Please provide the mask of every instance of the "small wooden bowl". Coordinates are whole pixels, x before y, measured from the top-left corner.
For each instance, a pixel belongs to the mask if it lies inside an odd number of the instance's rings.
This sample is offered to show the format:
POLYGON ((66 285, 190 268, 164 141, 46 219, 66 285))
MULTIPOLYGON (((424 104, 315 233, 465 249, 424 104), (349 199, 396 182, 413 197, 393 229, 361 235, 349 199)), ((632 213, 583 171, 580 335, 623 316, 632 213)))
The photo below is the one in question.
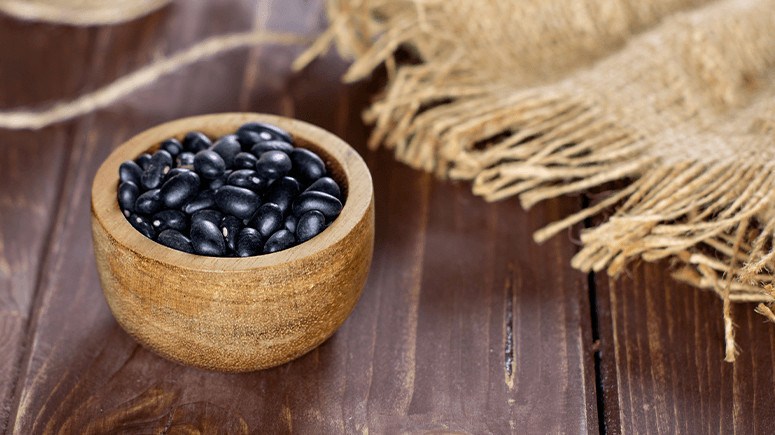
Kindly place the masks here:
POLYGON ((372 257, 374 234, 374 208, 371 176, 361 157, 341 139, 315 126, 296 120, 276 116, 247 113, 232 113, 192 117, 169 122, 143 132, 118 147, 101 166, 95 177, 92 189, 92 227, 95 256, 105 297, 118 323, 140 343, 168 359, 202 368, 234 372, 250 371, 276 366, 303 355, 330 337, 349 315, 358 300, 366 280, 372 257), (120 211, 117 201, 118 168, 123 161, 133 159, 144 152, 155 149, 162 140, 171 137, 181 138, 187 131, 198 130, 213 138, 230 133, 248 121, 268 122, 284 128, 293 135, 297 145, 318 153, 325 161, 332 176, 341 186, 346 199, 341 215, 318 236, 298 246, 272 254, 243 258, 218 258, 194 255, 171 249, 146 238, 133 228, 120 211))

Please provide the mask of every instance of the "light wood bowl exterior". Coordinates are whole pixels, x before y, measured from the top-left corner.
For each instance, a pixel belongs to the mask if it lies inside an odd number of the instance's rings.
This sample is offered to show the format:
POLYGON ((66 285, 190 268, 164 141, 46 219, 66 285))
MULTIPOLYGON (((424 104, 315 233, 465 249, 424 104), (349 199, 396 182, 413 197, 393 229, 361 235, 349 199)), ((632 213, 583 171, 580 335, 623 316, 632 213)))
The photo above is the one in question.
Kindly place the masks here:
POLYGON ((282 364, 306 353, 330 337, 353 310, 365 283, 372 258, 374 234, 374 206, 371 176, 361 157, 341 139, 319 128, 297 120, 263 114, 229 113, 185 118, 160 125, 139 134, 117 148, 98 170, 92 188, 92 227, 95 256, 105 297, 118 323, 144 346, 171 360, 207 369, 237 372, 258 370, 282 364), (132 159, 170 137, 182 138, 187 131, 198 130, 212 137, 228 134, 249 120, 272 123, 290 131, 298 145, 319 153, 342 188, 346 199, 342 213, 325 231, 305 243, 277 253, 245 258, 218 258, 194 255, 171 249, 146 238, 133 228, 120 211, 117 201, 118 168, 123 161, 132 159))

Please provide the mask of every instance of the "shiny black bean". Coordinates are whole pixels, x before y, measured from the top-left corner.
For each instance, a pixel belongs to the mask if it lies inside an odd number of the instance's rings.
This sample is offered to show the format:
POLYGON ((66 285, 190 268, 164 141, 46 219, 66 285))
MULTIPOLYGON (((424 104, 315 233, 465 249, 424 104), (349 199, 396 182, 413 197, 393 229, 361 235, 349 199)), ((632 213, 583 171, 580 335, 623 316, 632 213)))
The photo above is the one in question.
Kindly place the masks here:
POLYGON ((235 157, 233 167, 235 170, 244 169, 254 169, 257 161, 257 157, 250 153, 246 152, 239 152, 235 157))
POLYGON ((200 210, 194 213, 191 218, 191 223, 197 222, 201 220, 206 220, 220 226, 220 223, 224 217, 224 215, 221 211, 213 209, 203 209, 205 210, 200 210))
POLYGON ((287 154, 290 154, 294 148, 292 144, 288 142, 282 141, 275 141, 271 140, 269 141, 261 141, 254 144, 250 149, 250 153, 256 157, 260 157, 264 153, 270 151, 281 151, 287 154))
POLYGON ((321 177, 309 186, 305 191, 318 191, 323 192, 335 197, 341 201, 341 191, 339 186, 336 181, 329 177, 321 177))
POLYGON ((139 195, 135 203, 135 212, 142 214, 150 215, 160 211, 163 205, 160 196, 160 189, 153 189, 142 193, 144 194, 139 195))
POLYGON ((189 170, 190 169, 177 167, 169 170, 165 176, 163 180, 162 185, 168 181, 175 176, 176 176, 182 173, 187 172, 193 173, 193 171, 189 170))
POLYGON ((311 210, 319 210, 326 218, 327 222, 330 222, 338 216, 342 209, 342 203, 336 198, 326 193, 315 191, 309 191, 303 193, 297 197, 293 204, 293 214, 299 217, 311 210))
POLYGON ((263 249, 263 253, 270 253, 280 251, 288 248, 294 245, 295 241, 295 237, 291 232, 286 229, 280 229, 271 236, 266 242, 263 249))
POLYGON ((196 172, 202 177, 206 179, 215 179, 222 175, 226 169, 226 165, 222 157, 212 150, 203 150, 196 153, 194 160, 194 167, 196 172))
POLYGON ((178 167, 187 166, 193 166, 195 154, 191 152, 182 152, 177 156, 176 161, 178 167))
POLYGON ((171 229, 182 232, 187 232, 188 226, 188 216, 179 210, 163 210, 153 215, 150 221, 152 225, 157 232, 171 229))
POLYGON ((298 220, 295 215, 288 215, 284 221, 284 228, 288 229, 291 232, 295 234, 298 220))
POLYGON ((166 151, 174 158, 181 153, 183 148, 181 143, 175 138, 170 138, 161 143, 160 148, 166 151))
POLYGON ((194 198, 198 194, 200 182, 199 176, 195 173, 187 170, 182 170, 184 171, 174 176, 164 183, 160 190, 161 199, 165 207, 170 208, 178 208, 184 205, 194 198))
POLYGON ((188 214, 192 214, 200 210, 210 208, 215 206, 215 192, 208 190, 203 190, 192 200, 183 206, 182 210, 188 214))
POLYGON ((237 251, 237 242, 240 231, 243 229, 243 225, 242 220, 233 216, 227 215, 222 218, 219 226, 226 242, 227 248, 231 251, 237 251))
POLYGON ((258 231, 249 227, 245 227, 239 232, 235 252, 240 257, 244 257, 253 256, 262 253, 262 238, 258 231))
POLYGON ((291 177, 286 176, 281 179, 274 182, 269 188, 264 198, 264 202, 270 202, 278 205, 285 215, 293 202, 293 199, 300 193, 300 186, 297 180, 291 177))
POLYGON ((141 183, 143 188, 148 189, 155 189, 160 185, 167 172, 171 169, 172 163, 172 157, 167 151, 159 150, 153 154, 149 163, 141 176, 141 183))
POLYGON ((292 166, 291 160, 287 154, 281 151, 267 151, 261 155, 256 164, 256 172, 263 178, 270 180, 278 179, 286 175, 291 170, 292 166))
POLYGON ((138 164, 133 161, 129 160, 122 163, 119 168, 119 176, 120 182, 131 182, 137 186, 141 186, 141 179, 143 172, 142 168, 138 164))
POLYGON ((210 149, 221 156, 225 163, 227 168, 231 168, 233 166, 236 155, 241 152, 241 146, 237 139, 237 135, 226 135, 217 140, 210 149))
POLYGON ((193 246, 190 239, 180 232, 174 229, 165 229, 157 236, 157 241, 162 244, 173 249, 189 253, 194 253, 193 246))
POLYGON ((273 203, 265 203, 259 207, 254 215, 248 224, 250 226, 257 229, 263 238, 266 239, 283 226, 284 221, 282 211, 279 206, 273 203))
POLYGON ((123 214, 128 217, 131 213, 135 211, 135 204, 139 195, 139 188, 133 183, 129 181, 125 181, 120 184, 118 190, 118 201, 123 214))
POLYGON ((224 212, 235 216, 241 219, 249 219, 254 214, 256 210, 261 204, 260 197, 254 192, 248 189, 227 185, 220 188, 215 195, 215 200, 218 208, 224 212))
POLYGON ((191 224, 190 236, 194 252, 201 255, 212 256, 222 256, 226 251, 226 243, 219 227, 214 223, 207 220, 199 220, 191 224))
POLYGON ((325 229, 326 223, 326 218, 319 210, 311 210, 301 216, 298 220, 296 231, 296 238, 299 243, 304 242, 314 237, 325 229))
POLYGON ((150 162, 151 158, 151 155, 147 153, 144 153, 135 159, 136 164, 144 171, 147 167, 150 162))
POLYGON ((231 170, 227 170, 219 177, 209 181, 206 188, 216 191, 222 187, 227 184, 228 177, 230 176, 232 172, 231 170))
POLYGON ((191 152, 195 154, 203 150, 210 148, 212 144, 210 140, 207 136, 200 132, 195 131, 191 131, 185 135, 182 144, 185 151, 191 152))
POLYGON ((237 131, 237 135, 241 143, 245 146, 251 146, 260 141, 281 140, 289 143, 293 143, 291 135, 286 131, 276 126, 268 124, 256 122, 243 124, 237 131))
POLYGON ((152 239, 156 236, 153 228, 147 218, 140 216, 136 214, 131 214, 128 219, 131 225, 146 237, 152 239))
POLYGON ((316 154, 306 149, 300 148, 296 148, 289 154, 293 165, 293 173, 301 181, 307 184, 310 184, 326 174, 326 170, 325 165, 322 159, 316 154))
POLYGON ((267 183, 266 179, 259 176, 256 171, 247 169, 233 171, 229 176, 227 180, 227 184, 234 186, 246 188, 257 192, 261 192, 267 187, 267 183))

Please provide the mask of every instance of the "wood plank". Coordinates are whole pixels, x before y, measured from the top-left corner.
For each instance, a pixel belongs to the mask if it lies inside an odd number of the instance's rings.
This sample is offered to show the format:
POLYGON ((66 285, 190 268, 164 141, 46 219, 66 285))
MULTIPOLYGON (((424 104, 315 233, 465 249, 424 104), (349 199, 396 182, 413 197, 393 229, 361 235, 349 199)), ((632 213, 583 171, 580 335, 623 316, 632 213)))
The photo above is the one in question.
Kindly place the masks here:
MULTIPOLYGON (((550 201, 525 214, 514 200, 489 205, 471 195, 467 186, 438 181, 395 162, 387 152, 369 152, 364 146, 368 131, 360 121, 360 112, 380 84, 380 79, 346 88, 337 82, 345 66, 332 56, 324 58, 299 75, 290 74, 288 67, 298 48, 264 47, 227 55, 183 71, 118 104, 78 122, 60 212, 42 282, 30 348, 19 389, 14 431, 19 433, 64 432, 96 433, 121 431, 152 432, 187 427, 232 433, 263 432, 387 432, 429 430, 502 433, 516 430, 564 432, 594 431, 597 423, 586 276, 570 270, 568 261, 575 249, 566 237, 557 237, 541 247, 533 244, 529 234, 546 222, 578 208, 575 199, 550 201), (139 130, 176 116, 236 109, 287 114, 318 124, 345 138, 363 154, 373 174, 377 199, 377 236, 375 258, 367 287, 353 315, 333 338, 300 359, 269 371, 229 376, 169 363, 137 345, 114 321, 102 297, 90 247, 88 194, 93 173, 112 147, 139 130)), ((222 20, 215 9, 187 2, 176 4, 164 29, 183 29, 191 36, 264 23, 248 5, 234 4, 222 20)), ((156 49, 182 43, 180 34, 166 30, 137 48, 141 53, 126 53, 123 40, 134 32, 111 32, 101 51, 105 68, 134 64, 125 58, 142 59, 156 49)), ((320 31, 320 4, 300 1, 266 4, 267 26, 320 31)))
POLYGON ((775 422, 775 391, 772 387, 775 380, 775 327, 753 311, 754 305, 738 304, 733 306, 737 343, 741 351, 734 365, 724 362, 722 303, 715 295, 675 282, 669 275, 670 266, 664 262, 636 264, 627 275, 615 280, 598 275, 596 281, 602 352, 603 371, 615 371, 616 376, 604 377, 606 422, 613 430, 620 424, 622 433, 769 433, 775 422))

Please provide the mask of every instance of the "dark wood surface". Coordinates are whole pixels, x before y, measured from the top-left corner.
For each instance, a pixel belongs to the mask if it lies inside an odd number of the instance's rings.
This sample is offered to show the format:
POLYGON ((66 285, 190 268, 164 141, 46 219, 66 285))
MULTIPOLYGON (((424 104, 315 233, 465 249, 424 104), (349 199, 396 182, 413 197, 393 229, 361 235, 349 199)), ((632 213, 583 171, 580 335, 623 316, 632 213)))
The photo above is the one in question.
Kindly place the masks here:
MULTIPOLYGON (((775 330, 745 305, 734 307, 741 355, 735 365, 724 363, 720 300, 670 280, 668 264, 636 265, 629 274, 613 281, 604 276, 589 277, 569 268, 577 229, 539 246, 532 243, 531 231, 580 207, 580 198, 568 197, 546 202, 525 213, 513 199, 490 205, 471 195, 466 185, 440 181, 396 163, 388 152, 365 149, 369 129, 360 122, 360 113, 385 82, 381 75, 348 87, 338 81, 347 65, 333 54, 317 61, 302 73, 291 73, 289 64, 302 48, 263 46, 221 55, 169 76, 104 110, 36 132, 0 130, 0 423, 0 430, 12 433, 182 433, 196 429, 206 433, 382 433, 440 431, 468 433, 621 433, 765 433, 775 424, 775 330), (275 369, 240 375, 207 372, 170 363, 138 346, 114 321, 102 297, 93 259, 89 226, 89 187, 97 167, 113 148, 135 133, 161 122, 191 114, 252 110, 296 117, 322 126, 349 141, 365 158, 374 178, 377 212, 376 249, 368 284, 354 313, 335 336, 304 357, 275 369)), ((29 104, 37 107, 93 89, 156 58, 215 34, 258 28, 316 35, 325 27, 321 1, 264 2, 233 0, 218 2, 180 2, 135 22, 107 28, 80 28, 22 23, 0 16, 0 110, 29 104)))

